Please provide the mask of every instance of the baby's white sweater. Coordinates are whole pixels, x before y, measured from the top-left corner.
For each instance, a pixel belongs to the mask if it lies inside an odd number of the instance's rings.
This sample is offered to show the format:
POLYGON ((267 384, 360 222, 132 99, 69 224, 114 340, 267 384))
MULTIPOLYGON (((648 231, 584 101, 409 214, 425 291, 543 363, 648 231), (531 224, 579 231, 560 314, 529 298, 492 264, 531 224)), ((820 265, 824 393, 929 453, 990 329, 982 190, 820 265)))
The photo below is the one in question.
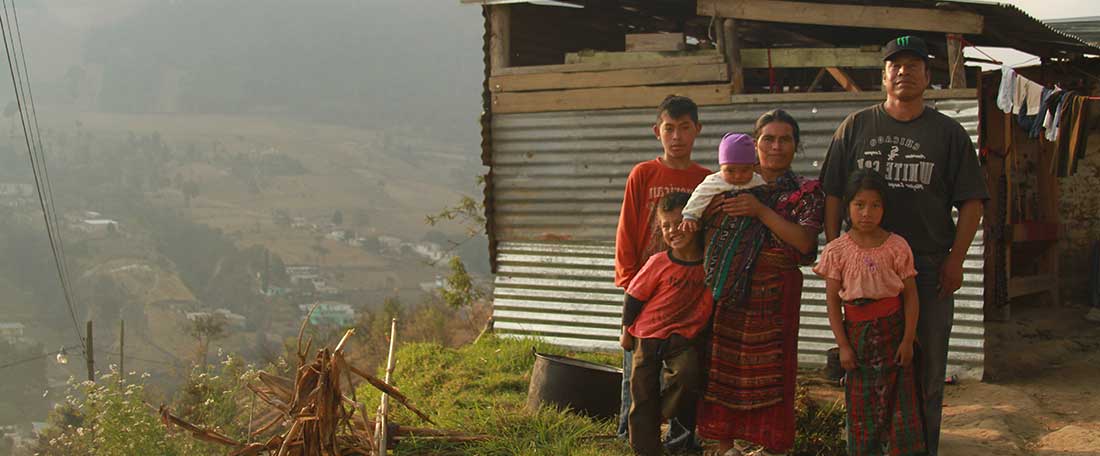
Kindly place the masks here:
POLYGON ((767 184, 766 181, 758 174, 754 173, 752 179, 747 183, 740 185, 736 185, 730 184, 723 179, 720 172, 716 172, 707 176, 694 190, 682 212, 684 220, 694 220, 698 221, 701 217, 703 212, 710 203, 713 197, 718 194, 734 190, 743 190, 767 184))

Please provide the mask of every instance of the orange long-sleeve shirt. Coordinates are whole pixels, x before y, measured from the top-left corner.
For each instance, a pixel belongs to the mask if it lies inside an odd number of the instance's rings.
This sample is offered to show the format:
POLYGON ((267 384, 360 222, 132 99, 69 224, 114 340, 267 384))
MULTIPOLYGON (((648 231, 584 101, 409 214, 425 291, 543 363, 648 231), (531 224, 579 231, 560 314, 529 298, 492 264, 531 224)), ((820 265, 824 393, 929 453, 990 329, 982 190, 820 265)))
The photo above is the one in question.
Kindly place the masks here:
POLYGON ((686 169, 674 169, 664 165, 659 158, 637 164, 628 176, 616 237, 615 270, 615 285, 625 289, 630 283, 634 276, 652 254, 661 251, 666 248, 657 225, 656 214, 656 205, 660 198, 666 194, 676 191, 690 193, 711 171, 697 163, 686 169))

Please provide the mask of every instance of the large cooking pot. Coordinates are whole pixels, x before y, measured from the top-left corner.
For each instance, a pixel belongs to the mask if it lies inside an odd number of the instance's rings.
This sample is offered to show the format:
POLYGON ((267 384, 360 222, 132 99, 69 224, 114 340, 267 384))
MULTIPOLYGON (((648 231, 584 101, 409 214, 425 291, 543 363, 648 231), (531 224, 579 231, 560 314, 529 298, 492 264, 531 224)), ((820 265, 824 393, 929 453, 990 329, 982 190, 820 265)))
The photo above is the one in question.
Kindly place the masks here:
POLYGON ((535 359, 529 386, 527 405, 529 409, 534 410, 543 405, 549 405, 561 408, 566 408, 597 419, 611 419, 619 413, 621 398, 622 370, 608 366, 562 356, 544 354, 533 351, 535 359))

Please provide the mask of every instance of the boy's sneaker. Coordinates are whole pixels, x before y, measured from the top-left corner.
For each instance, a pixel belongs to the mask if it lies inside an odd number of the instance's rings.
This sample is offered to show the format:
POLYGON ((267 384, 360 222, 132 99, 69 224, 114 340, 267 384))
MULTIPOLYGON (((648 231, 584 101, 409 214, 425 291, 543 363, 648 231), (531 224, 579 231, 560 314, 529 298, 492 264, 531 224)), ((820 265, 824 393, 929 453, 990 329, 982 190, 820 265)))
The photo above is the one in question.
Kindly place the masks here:
POLYGON ((1084 316, 1085 320, 1092 322, 1100 323, 1100 308, 1092 307, 1088 313, 1084 316))

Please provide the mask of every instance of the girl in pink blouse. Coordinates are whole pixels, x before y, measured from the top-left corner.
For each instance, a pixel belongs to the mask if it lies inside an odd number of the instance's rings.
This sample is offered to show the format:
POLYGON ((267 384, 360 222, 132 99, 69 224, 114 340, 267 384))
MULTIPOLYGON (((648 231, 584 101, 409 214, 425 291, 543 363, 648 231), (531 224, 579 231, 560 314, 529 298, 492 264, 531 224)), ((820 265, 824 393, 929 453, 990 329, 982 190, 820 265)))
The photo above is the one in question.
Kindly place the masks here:
POLYGON ((813 271, 826 280, 826 293, 829 322, 839 347, 841 364, 846 371, 846 391, 848 442, 848 455, 925 455, 925 447, 920 392, 916 385, 916 370, 913 364, 914 344, 919 308, 912 251, 905 239, 882 228, 887 183, 881 175, 870 169, 859 169, 850 175, 844 197, 848 231, 827 245, 813 271))

